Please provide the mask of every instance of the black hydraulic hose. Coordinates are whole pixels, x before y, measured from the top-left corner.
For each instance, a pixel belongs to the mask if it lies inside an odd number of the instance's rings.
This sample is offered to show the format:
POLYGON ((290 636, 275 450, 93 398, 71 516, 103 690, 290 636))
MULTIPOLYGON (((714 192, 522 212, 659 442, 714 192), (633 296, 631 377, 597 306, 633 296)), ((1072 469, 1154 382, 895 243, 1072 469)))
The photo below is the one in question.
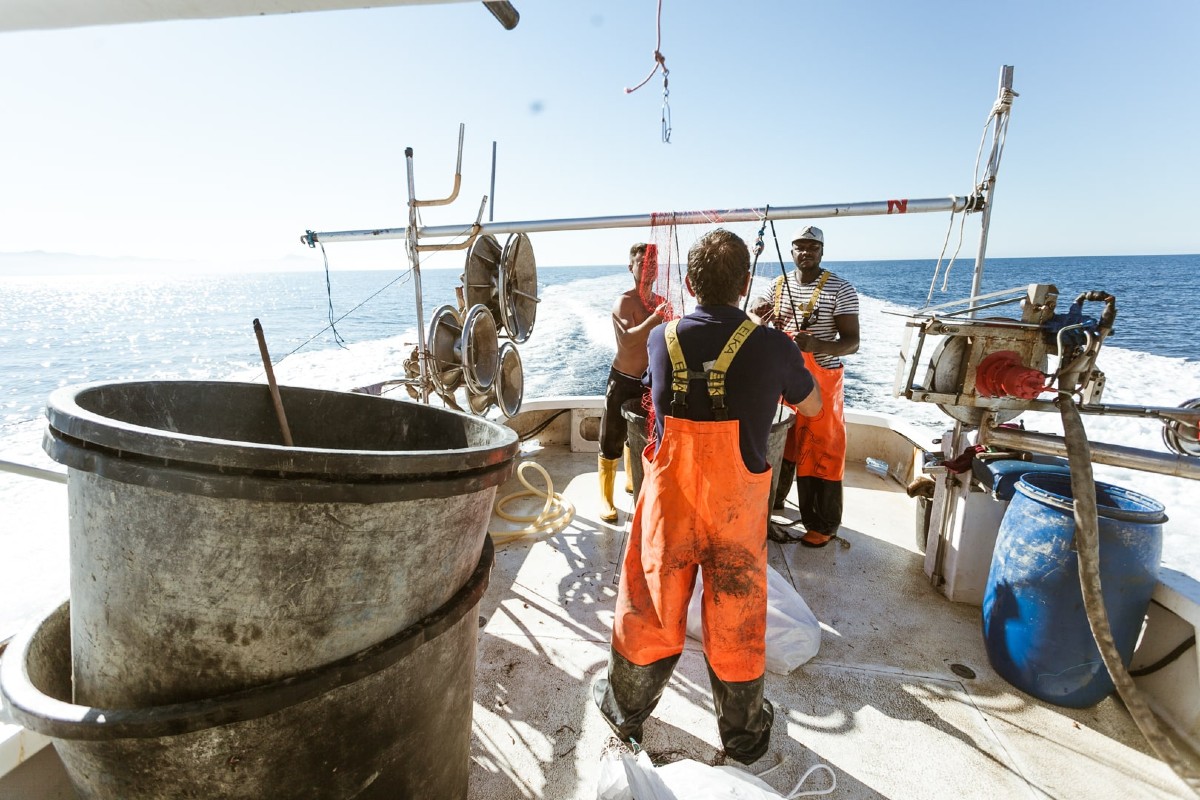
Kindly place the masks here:
POLYGON ((1187 638, 1166 655, 1154 663, 1138 669, 1130 671, 1130 675, 1134 677, 1140 677, 1152 674, 1168 666, 1197 644, 1196 636, 1192 635, 1187 638))
POLYGON ((1113 638, 1101 591, 1099 560, 1098 516, 1090 448, 1083 422, 1071 395, 1066 392, 1059 392, 1059 403, 1068 453, 1075 522, 1075 543, 1077 549, 1081 588, 1089 624, 1098 648, 1120 697, 1153 750, 1187 785, 1196 796, 1200 798, 1200 773, 1183 760, 1172 742, 1162 731, 1153 713, 1125 667, 1113 638))

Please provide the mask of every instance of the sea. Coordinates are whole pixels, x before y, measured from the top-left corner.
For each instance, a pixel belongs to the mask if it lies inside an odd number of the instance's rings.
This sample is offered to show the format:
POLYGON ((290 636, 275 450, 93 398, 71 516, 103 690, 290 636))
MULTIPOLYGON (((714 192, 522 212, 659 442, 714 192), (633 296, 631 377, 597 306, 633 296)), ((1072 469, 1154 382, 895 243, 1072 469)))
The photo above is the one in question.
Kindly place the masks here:
MULTIPOLYGON (((411 271, 316 271, 199 275, 155 274, 0 277, 0 459, 57 468, 41 450, 46 399, 58 387, 98 381, 176 379, 266 381, 252 322, 260 319, 280 384, 347 390, 403 376, 402 363, 416 345, 416 283, 411 271)), ((1200 349, 1196 344, 1195 308, 1200 307, 1200 255, 988 259, 984 292, 1046 282, 1058 285, 1060 312, 1081 292, 1098 288, 1117 296, 1117 328, 1102 350, 1099 365, 1106 375, 1105 403, 1172 406, 1200 396, 1200 349)), ((931 442, 954 424, 938 407, 893 397, 893 385, 906 312, 968 296, 973 264, 969 259, 954 263, 945 290, 940 276, 931 294, 934 260, 828 262, 825 266, 855 284, 861 296, 861 351, 845 359, 847 407, 898 414, 931 442)), ((537 267, 539 303, 533 334, 519 349, 524 367, 524 398, 602 393, 614 349, 610 310, 617 295, 632 285, 624 265, 586 267, 537 267)), ((1169 518, 1164 530, 1164 565, 1200 578, 1200 491, 1193 481, 1098 465, 1096 478, 1147 494, 1165 504, 1169 518)), ((20 531, 12 522, 63 511, 29 507, 46 499, 29 488, 32 479, 0 472, 0 527, 0 564, 20 570, 20 531)), ((1086 417, 1091 439, 1164 452, 1160 422, 1138 418, 1086 417)), ((453 303, 460 269, 424 269, 420 277, 426 324, 437 305, 453 303)), ((1030 412, 1021 417, 1028 429, 1060 433, 1057 415, 1030 412)), ((780 272, 778 263, 756 264, 756 291, 780 272)))

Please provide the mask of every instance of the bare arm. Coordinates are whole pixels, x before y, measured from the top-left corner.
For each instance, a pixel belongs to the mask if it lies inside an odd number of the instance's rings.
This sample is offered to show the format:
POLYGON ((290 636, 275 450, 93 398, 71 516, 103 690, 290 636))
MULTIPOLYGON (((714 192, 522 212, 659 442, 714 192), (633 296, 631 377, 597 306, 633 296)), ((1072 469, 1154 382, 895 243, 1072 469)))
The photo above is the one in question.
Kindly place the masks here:
POLYGON ((822 409, 822 401, 818 385, 814 385, 807 397, 799 403, 794 405, 798 414, 808 417, 812 417, 818 415, 822 409))
POLYGON ((760 325, 768 324, 773 322, 775 316, 771 298, 766 296, 758 296, 751 300, 747 308, 747 313, 751 320, 760 325))
POLYGON ((663 322, 663 318, 652 312, 642 320, 638 318, 646 311, 639 301, 622 295, 614 307, 612 318, 618 351, 622 351, 634 348, 644 349, 650 330, 663 322))
POLYGON ((852 354, 858 351, 860 342, 860 328, 858 314, 847 314, 834 317, 834 323, 838 333, 838 339, 834 341, 826 341, 818 339, 809 334, 803 333, 797 334, 795 338, 797 345, 802 351, 814 353, 839 356, 852 354))

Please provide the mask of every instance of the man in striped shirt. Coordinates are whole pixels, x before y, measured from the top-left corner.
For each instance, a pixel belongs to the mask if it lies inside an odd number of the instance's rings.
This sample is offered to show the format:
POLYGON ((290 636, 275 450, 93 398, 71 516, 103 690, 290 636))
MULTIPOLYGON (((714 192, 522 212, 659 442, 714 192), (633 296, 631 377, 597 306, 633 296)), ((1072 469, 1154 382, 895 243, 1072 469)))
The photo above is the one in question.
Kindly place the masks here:
POLYGON ((837 537, 842 515, 842 487, 846 448, 844 416, 842 356, 859 350, 859 299, 852 284, 822 268, 823 232, 815 226, 804 226, 793 236, 791 254, 797 269, 774 280, 769 293, 755 298, 750 305, 752 316, 792 335, 804 356, 806 367, 815 377, 822 394, 823 412, 815 418, 799 417, 789 436, 776 488, 776 507, 780 509, 795 479, 797 502, 805 532, 800 543, 810 547, 822 547, 837 537))

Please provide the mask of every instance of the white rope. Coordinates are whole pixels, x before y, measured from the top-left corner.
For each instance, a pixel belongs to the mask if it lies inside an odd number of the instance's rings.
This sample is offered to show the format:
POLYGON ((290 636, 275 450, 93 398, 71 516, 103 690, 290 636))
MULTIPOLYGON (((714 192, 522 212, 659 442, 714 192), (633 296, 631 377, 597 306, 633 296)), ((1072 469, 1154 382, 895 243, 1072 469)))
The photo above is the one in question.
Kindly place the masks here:
MULTIPOLYGON (((980 178, 980 167, 983 150, 994 120, 997 124, 992 136, 994 140, 985 171, 985 175, 995 175, 998 171, 1006 139, 1009 120, 1009 112, 1016 93, 1010 90, 1005 90, 990 110, 982 132, 973 170, 972 185, 976 194, 982 194, 986 187, 980 178)), ((951 269, 957 258, 963 244, 967 211, 963 210, 960 222, 960 232, 958 244, 945 269, 943 276, 942 291, 947 291, 951 269)), ((952 208, 950 220, 945 240, 935 268, 925 306, 930 305, 945 252, 953 227, 955 212, 952 208)))
POLYGON ((925 303, 925 308, 931 304, 942 262, 944 258, 953 227, 956 212, 952 204, 948 228, 941 251, 938 258, 925 303))
POLYGON ((966 213, 964 212, 960 219, 960 233, 958 243, 954 252, 947 266, 945 271, 942 289, 944 293, 947 289, 951 269, 957 258, 962 246, 964 239, 966 213))
MULTIPOLYGON (((785 800, 793 800, 800 797, 828 795, 833 792, 837 786, 836 775, 828 765, 822 764, 816 764, 808 769, 797 782, 789 794, 784 796, 785 800), (798 791, 811 775, 819 769, 825 770, 830 775, 830 787, 823 789, 817 789, 805 792, 798 791)), ((787 763, 788 758, 781 755, 776 755, 777 760, 775 765, 754 775, 759 779, 787 763)))
POLYGON ((796 798, 812 796, 818 796, 830 794, 836 789, 837 783, 835 774, 831 768, 824 764, 816 764, 803 774, 790 793, 785 796, 786 800, 793 800, 796 798), (816 771, 821 769, 825 770, 830 775, 830 786, 824 789, 818 789, 802 792, 799 791, 808 778, 816 771))

